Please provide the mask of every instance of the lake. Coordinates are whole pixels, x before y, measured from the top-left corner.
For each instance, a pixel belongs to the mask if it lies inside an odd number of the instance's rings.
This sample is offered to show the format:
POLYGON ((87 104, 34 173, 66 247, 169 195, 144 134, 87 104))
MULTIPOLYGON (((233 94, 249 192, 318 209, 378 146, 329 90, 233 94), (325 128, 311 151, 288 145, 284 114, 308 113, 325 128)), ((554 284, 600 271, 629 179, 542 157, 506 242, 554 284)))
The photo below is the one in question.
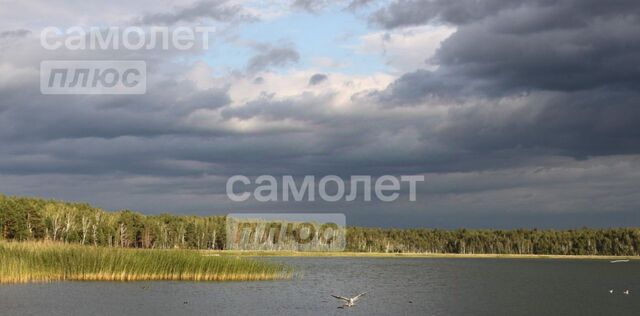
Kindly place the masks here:
POLYGON ((253 315, 511 315, 640 315, 640 262, 611 264, 607 261, 591 260, 402 258, 259 258, 257 259, 288 263, 301 275, 289 281, 233 282, 138 282, 124 283, 102 282, 62 282, 46 284, 0 285, 0 315, 253 315), (329 295, 354 296, 363 291, 370 291, 356 306, 348 309, 338 309, 341 303, 329 295), (625 289, 632 290, 630 295, 622 294, 625 289))

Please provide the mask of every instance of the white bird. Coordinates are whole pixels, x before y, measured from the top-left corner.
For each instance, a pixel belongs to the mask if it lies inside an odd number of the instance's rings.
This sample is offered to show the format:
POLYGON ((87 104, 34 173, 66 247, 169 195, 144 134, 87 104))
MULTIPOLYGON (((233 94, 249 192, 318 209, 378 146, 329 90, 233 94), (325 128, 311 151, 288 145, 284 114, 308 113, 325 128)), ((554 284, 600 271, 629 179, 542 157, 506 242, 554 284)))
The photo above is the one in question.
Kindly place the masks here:
POLYGON ((623 259, 621 260, 615 260, 609 262, 611 263, 625 263, 631 261, 627 259, 623 259))
POLYGON ((335 295, 331 295, 332 297, 345 301, 345 304, 343 305, 343 309, 345 307, 350 307, 354 306, 356 301, 367 293, 369 292, 364 292, 354 297, 350 298, 335 295))
POLYGON ((630 294, 630 292, 628 289, 624 291, 623 294, 628 295, 630 294))
POLYGON ((613 294, 614 290, 612 288, 611 290, 610 288, 609 293, 613 294))

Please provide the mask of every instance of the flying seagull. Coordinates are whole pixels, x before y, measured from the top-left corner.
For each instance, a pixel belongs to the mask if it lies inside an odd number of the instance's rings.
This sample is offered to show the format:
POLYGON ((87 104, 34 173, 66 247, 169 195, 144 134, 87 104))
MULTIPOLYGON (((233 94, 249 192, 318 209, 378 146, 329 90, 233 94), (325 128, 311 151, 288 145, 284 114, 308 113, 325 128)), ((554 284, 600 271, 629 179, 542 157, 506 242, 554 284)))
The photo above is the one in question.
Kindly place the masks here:
POLYGON ((367 293, 369 292, 364 292, 352 298, 349 298, 335 295, 331 295, 332 297, 345 301, 345 303, 342 307, 342 308, 346 307, 350 307, 354 306, 356 301, 367 293))
POLYGON ((630 294, 630 292, 628 289, 624 291, 623 294, 628 295, 630 294))
POLYGON ((613 260, 609 262, 611 263, 625 263, 631 261, 627 259, 623 259, 621 260, 613 260))

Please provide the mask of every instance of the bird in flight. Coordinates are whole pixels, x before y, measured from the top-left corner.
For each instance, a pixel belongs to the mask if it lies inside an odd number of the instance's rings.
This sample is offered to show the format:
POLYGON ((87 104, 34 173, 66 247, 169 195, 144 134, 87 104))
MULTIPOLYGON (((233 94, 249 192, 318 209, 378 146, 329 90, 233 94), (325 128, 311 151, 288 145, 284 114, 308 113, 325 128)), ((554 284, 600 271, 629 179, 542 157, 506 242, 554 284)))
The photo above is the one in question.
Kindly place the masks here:
POLYGON ((624 291, 623 294, 628 295, 630 294, 630 292, 628 289, 624 291))
POLYGON ((343 306, 341 308, 354 306, 356 301, 361 297, 368 293, 367 291, 356 296, 351 298, 343 297, 344 296, 330 295, 333 297, 337 299, 342 300, 345 302, 343 306))

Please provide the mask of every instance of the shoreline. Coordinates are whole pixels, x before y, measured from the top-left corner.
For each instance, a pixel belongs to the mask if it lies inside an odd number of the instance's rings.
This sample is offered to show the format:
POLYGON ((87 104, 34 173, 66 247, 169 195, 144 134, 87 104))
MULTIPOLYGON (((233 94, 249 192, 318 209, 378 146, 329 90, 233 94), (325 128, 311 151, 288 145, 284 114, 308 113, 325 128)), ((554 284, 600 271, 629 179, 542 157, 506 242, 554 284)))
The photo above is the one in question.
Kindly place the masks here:
POLYGON ((640 260, 640 256, 610 256, 588 255, 547 255, 525 254, 463 254, 447 253, 443 254, 439 253, 384 253, 376 252, 372 253, 366 252, 306 252, 284 251, 258 251, 254 250, 250 251, 232 250, 201 250, 200 252, 206 256, 229 256, 252 257, 329 257, 370 258, 449 258, 472 259, 543 259, 566 260, 640 260))

